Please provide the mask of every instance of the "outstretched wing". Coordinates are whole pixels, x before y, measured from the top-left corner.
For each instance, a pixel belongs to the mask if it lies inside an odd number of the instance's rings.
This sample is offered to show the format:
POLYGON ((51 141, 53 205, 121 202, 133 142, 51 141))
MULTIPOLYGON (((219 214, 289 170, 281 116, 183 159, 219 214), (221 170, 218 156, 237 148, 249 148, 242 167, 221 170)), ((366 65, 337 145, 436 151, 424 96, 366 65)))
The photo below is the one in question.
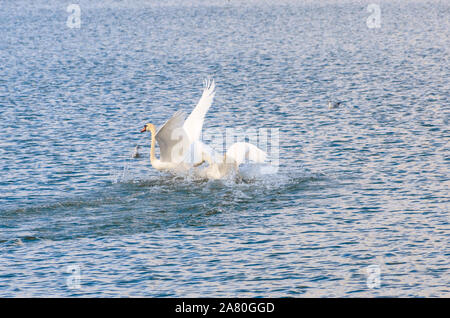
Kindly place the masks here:
POLYGON ((212 103, 215 93, 215 85, 214 80, 204 80, 204 89, 201 98, 196 106, 184 123, 183 127, 191 142, 192 143, 199 140, 202 130, 205 116, 212 103))
POLYGON ((177 111, 174 115, 161 126, 158 130, 155 137, 159 145, 160 149, 160 156, 162 162, 175 162, 180 161, 180 156, 183 157, 186 149, 185 143, 189 141, 183 129, 183 125, 186 115, 183 111, 177 111))
POLYGON ((226 158, 227 162, 234 161, 237 166, 246 161, 252 161, 258 163, 262 163, 266 160, 267 156, 266 152, 253 145, 249 143, 243 142, 237 142, 232 145, 226 152, 226 158))

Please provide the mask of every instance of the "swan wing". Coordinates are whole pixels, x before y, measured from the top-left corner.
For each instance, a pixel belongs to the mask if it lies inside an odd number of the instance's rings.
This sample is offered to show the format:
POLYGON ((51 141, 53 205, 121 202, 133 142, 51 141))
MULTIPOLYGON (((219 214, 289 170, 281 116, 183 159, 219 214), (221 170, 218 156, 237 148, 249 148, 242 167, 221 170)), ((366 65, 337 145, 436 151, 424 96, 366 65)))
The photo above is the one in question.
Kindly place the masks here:
POLYGON ((200 137, 202 130, 205 116, 213 101, 215 93, 215 84, 214 80, 204 80, 204 89, 201 97, 198 103, 184 123, 183 127, 191 142, 191 143, 200 139, 200 137))
POLYGON ((233 160, 238 166, 242 163, 246 161, 246 160, 251 161, 258 163, 262 163, 266 160, 267 156, 266 152, 253 145, 249 143, 243 142, 237 142, 232 145, 226 152, 226 157, 227 161, 233 160))
POLYGON ((185 142, 187 141, 187 137, 183 129, 183 125, 186 115, 186 113, 182 111, 178 111, 159 128, 155 136, 160 148, 160 156, 162 162, 176 162, 180 161, 180 156, 184 156, 185 142))

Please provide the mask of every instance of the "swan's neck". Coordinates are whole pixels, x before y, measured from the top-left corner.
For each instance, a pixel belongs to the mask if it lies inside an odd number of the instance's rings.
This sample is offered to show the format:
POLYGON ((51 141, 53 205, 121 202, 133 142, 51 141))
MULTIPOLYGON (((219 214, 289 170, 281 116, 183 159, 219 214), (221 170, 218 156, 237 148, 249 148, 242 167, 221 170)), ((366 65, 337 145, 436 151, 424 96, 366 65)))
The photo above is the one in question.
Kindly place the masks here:
POLYGON ((150 161, 152 165, 155 169, 158 169, 159 164, 160 160, 157 159, 155 155, 156 137, 155 139, 156 132, 154 128, 152 128, 151 130, 150 128, 151 134, 151 142, 150 157, 150 161))

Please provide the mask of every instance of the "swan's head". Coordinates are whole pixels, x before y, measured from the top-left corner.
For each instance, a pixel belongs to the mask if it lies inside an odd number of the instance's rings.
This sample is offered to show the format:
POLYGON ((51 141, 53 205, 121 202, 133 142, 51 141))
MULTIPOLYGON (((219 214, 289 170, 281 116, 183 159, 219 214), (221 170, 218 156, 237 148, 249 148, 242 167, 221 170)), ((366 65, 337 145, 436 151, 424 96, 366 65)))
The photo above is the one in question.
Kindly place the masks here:
POLYGON ((150 123, 147 123, 141 131, 141 133, 148 131, 150 131, 154 132, 156 130, 154 125, 150 123))

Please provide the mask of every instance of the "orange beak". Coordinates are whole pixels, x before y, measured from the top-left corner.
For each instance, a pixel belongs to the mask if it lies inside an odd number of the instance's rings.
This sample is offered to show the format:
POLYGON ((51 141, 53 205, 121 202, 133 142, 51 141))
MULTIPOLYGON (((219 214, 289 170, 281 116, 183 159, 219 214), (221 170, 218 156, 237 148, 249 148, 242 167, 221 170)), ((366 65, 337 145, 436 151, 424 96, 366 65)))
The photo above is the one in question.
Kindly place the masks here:
POLYGON ((143 130, 142 128, 140 132, 142 133, 146 131, 146 126, 144 126, 143 130))

